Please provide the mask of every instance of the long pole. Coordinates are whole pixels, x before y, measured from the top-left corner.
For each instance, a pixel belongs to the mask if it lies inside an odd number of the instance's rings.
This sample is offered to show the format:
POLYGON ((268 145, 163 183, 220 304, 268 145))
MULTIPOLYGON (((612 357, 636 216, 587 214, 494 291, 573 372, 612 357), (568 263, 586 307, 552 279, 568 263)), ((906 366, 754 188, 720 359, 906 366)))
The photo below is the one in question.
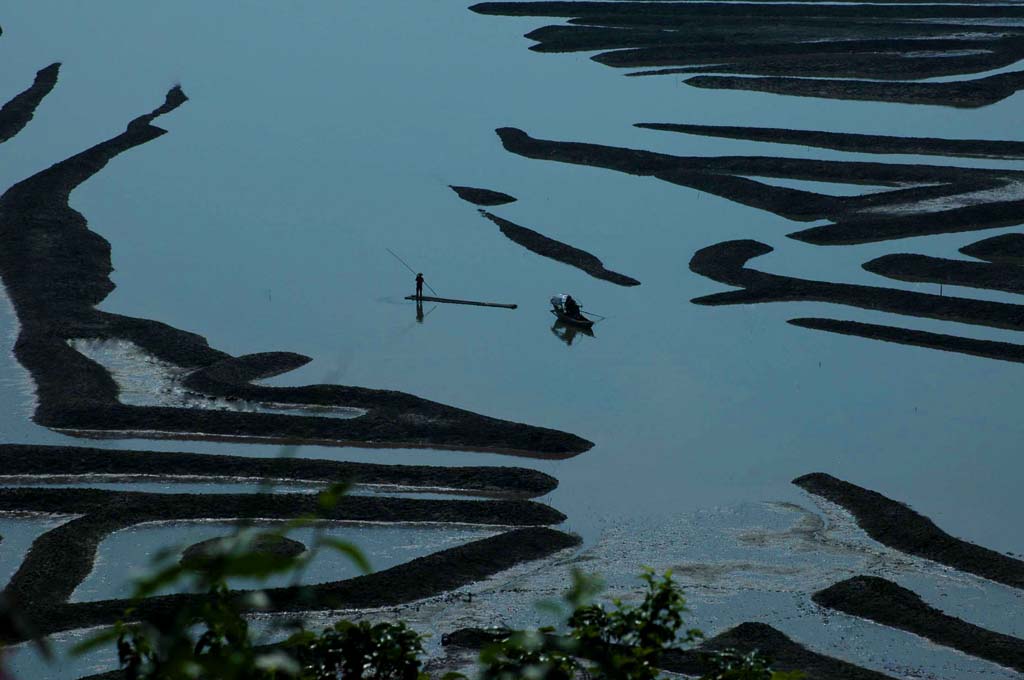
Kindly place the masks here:
POLYGON ((597 317, 598 319, 603 320, 607 318, 607 317, 596 314, 591 312, 587 312, 581 309, 581 313, 584 314, 591 316, 597 317))
MULTIPOLYGON (((393 251, 389 248, 385 248, 388 252, 406 267, 409 271, 415 275, 418 273, 410 267, 406 262, 393 251)), ((429 284, 424 281, 424 285, 436 296, 440 297, 436 290, 432 288, 429 284)))

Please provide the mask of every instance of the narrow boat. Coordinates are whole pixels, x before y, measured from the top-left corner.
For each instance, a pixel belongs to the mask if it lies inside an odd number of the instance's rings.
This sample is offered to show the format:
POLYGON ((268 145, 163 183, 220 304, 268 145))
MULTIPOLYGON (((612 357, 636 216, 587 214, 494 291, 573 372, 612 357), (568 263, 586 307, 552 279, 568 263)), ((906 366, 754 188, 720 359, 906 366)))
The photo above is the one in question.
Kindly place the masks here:
MULTIPOLYGON (((566 294, 558 294, 549 299, 552 306, 551 313, 555 315, 561 322, 585 328, 590 328, 595 322, 584 317, 581 312, 574 314, 567 310, 566 303, 572 297, 566 294)), ((582 308, 577 305, 578 310, 582 308)))

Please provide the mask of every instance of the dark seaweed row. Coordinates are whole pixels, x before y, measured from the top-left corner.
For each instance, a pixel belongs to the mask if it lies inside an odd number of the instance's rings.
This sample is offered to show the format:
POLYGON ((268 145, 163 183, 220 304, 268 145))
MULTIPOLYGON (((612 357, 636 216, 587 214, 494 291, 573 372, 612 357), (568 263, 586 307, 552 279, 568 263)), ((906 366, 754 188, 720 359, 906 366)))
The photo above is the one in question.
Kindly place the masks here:
POLYGON ((752 240, 738 240, 725 242, 699 250, 690 261, 690 269, 713 280, 743 289, 694 298, 693 303, 707 305, 744 304, 783 301, 814 301, 834 303, 887 312, 1014 330, 1024 330, 1024 306, 853 284, 832 283, 764 273, 745 266, 749 259, 773 252, 771 246, 752 240))
POLYGON ((35 110, 44 97, 52 90, 57 81, 60 64, 55 63, 38 71, 32 85, 27 89, 7 102, 0 110, 0 143, 7 141, 23 129, 33 117, 35 110))
POLYGON ((903 281, 933 283, 1003 291, 1014 293, 1024 293, 1024 268, 1011 264, 1001 264, 956 260, 913 254, 900 253, 887 255, 872 260, 862 265, 865 270, 890 278, 903 281))
POLYGON ((964 81, 914 83, 818 78, 713 76, 696 76, 685 81, 688 85, 701 88, 739 90, 795 96, 860 101, 882 101, 892 103, 953 106, 960 108, 976 108, 993 104, 1011 96, 1024 87, 1024 72, 1019 71, 964 81))
POLYGON ((948 615, 926 604, 916 593, 887 580, 870 576, 859 576, 838 583, 815 594, 812 599, 819 605, 871 620, 883 625, 898 628, 977 657, 1024 672, 1024 640, 985 629, 948 615))
POLYGON ((481 214, 499 226, 501 231, 506 237, 531 251, 543 256, 580 269, 594 277, 623 286, 633 286, 640 285, 639 281, 631 277, 607 269, 597 257, 587 252, 543 235, 533 230, 515 224, 481 209, 481 214))
POLYGON ((824 318, 796 318, 788 320, 790 324, 800 327, 828 332, 944 351, 953 352, 989 359, 1024 363, 1024 345, 1012 343, 975 339, 890 326, 824 318))
POLYGON ((1000 553, 951 536, 937 527, 932 521, 904 505, 877 493, 823 473, 813 473, 796 478, 793 483, 807 491, 841 506, 852 514, 861 528, 873 539, 894 549, 931 560, 953 568, 1017 588, 1024 588, 1024 562, 1000 553))
POLYGON ((565 520, 565 516, 550 507, 526 500, 495 501, 437 500, 360 496, 346 497, 328 512, 320 513, 317 496, 310 494, 163 494, 80 489, 0 488, 0 510, 84 515, 42 534, 34 543, 5 590, 12 601, 23 609, 66 600, 91 570, 98 544, 110 533, 144 522, 242 518, 283 519, 318 516, 333 520, 388 522, 435 522, 518 526, 555 524, 565 520))
MULTIPOLYGON (((841 660, 811 651, 770 626, 762 623, 746 622, 725 631, 707 640, 692 650, 671 651, 664 654, 657 665, 661 670, 692 676, 703 676, 713 669, 707 662, 708 654, 725 650, 735 650, 745 654, 757 650, 773 659, 772 668, 781 671, 802 671, 806 680, 888 680, 890 676, 860 667, 841 660)), ((457 630, 442 637, 443 645, 478 649, 490 643, 505 638, 506 632, 470 628, 457 630)))
POLYGON ((1024 234, 1011 233, 993 237, 971 244, 960 249, 961 253, 975 258, 1003 264, 1024 265, 1024 234))
POLYGON ((72 431, 130 432, 140 436, 210 436, 265 440, 493 450, 563 458, 589 449, 593 444, 569 433, 491 418, 397 392, 333 385, 275 388, 248 385, 247 380, 302 364, 309 359, 290 353, 270 353, 237 359, 210 347, 204 338, 154 321, 101 312, 93 308, 112 291, 109 242, 89 230, 85 218, 68 206, 68 194, 122 152, 165 134, 165 130, 152 125, 153 119, 178 107, 187 99, 179 87, 174 87, 161 107, 130 122, 124 132, 12 186, 0 199, 0 272, 22 326, 14 355, 30 371, 37 386, 38 404, 34 420, 45 426, 72 431), (368 414, 350 419, 123 405, 117 400, 118 388, 106 370, 69 347, 68 341, 80 338, 129 340, 160 359, 186 369, 217 368, 194 375, 190 383, 222 396, 297 404, 367 408, 368 414))
POLYGON ((544 26, 527 34, 536 52, 603 51, 592 57, 597 62, 619 68, 661 67, 631 75, 655 75, 704 72, 729 75, 692 77, 684 82, 697 87, 751 90, 801 96, 970 107, 992 104, 1024 87, 1024 72, 1001 74, 968 81, 944 83, 906 83, 901 81, 988 72, 1018 62, 1024 54, 1021 27, 999 26, 997 20, 1021 16, 1021 6, 853 4, 668 3, 660 2, 485 2, 469 8, 480 14, 566 18, 571 25, 544 26), (995 20, 991 25, 971 23, 987 18, 995 20))
POLYGON ((265 458, 173 452, 97 449, 80 447, 0 444, 0 475, 140 475, 262 478, 272 480, 340 482, 451 489, 488 495, 518 497, 533 497, 545 494, 557 487, 557 480, 549 475, 529 468, 497 467, 450 467, 372 464, 297 458, 265 458))
POLYGON ((925 155, 1003 159, 1024 159, 1024 142, 979 139, 967 140, 879 135, 758 127, 698 125, 692 124, 638 123, 635 127, 687 134, 830 149, 854 153, 925 155))
POLYGON ((488 206, 500 205, 515 202, 516 198, 504 193, 487 189, 463 186, 448 185, 462 199, 475 205, 488 206))
POLYGON ((952 197, 974 191, 999 188, 1024 177, 1019 171, 935 166, 936 165, 817 160, 758 156, 693 157, 588 143, 554 141, 535 138, 516 128, 501 128, 496 131, 507 151, 529 158, 604 168, 635 175, 645 176, 707 192, 794 220, 805 221, 828 219, 835 222, 789 234, 791 238, 820 245, 850 244, 949 232, 978 230, 1024 222, 1024 200, 1001 201, 926 213, 894 214, 879 211, 929 199, 952 197), (893 190, 857 196, 832 196, 809 191, 772 186, 749 177, 777 178, 823 182, 892 186, 893 190))
MULTIPOLYGON (((580 541, 575 537, 543 526, 515 530, 415 559, 398 566, 368 575, 324 584, 264 589, 269 605, 260 611, 316 611, 393 606, 429 597, 473 583, 524 562, 545 558, 561 550, 577 546, 580 541)), ((24 612, 33 637, 79 628, 108 625, 125 617, 125 609, 132 607, 131 620, 161 620, 171 616, 182 607, 198 604, 206 595, 179 594, 149 598, 138 603, 124 599, 77 603, 39 604, 24 612)), ((15 642, 27 639, 25 632, 0 629, 0 641, 15 642)), ((244 611, 253 609, 245 591, 238 591, 236 604, 244 611)))

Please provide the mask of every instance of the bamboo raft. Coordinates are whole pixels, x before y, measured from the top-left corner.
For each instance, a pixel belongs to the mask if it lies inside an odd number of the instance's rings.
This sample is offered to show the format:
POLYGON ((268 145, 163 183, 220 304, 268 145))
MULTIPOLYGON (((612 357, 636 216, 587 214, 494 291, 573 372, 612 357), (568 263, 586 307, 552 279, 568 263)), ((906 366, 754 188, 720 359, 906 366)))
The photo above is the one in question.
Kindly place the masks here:
POLYGON ((469 305, 478 306, 493 307, 509 309, 517 309, 517 304, 510 304, 491 302, 474 301, 425 296, 418 298, 414 295, 404 297, 407 300, 443 303, 469 305))

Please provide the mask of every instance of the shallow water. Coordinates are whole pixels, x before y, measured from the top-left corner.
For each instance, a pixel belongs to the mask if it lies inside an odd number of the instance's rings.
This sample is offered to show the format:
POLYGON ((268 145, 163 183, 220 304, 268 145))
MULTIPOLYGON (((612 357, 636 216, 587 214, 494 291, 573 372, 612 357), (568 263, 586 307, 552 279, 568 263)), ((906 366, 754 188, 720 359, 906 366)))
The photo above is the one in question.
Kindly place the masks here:
MULTIPOLYGON (((177 554, 194 543, 232 534, 233 525, 222 522, 175 522, 146 524, 116 532, 100 543, 93 572, 74 590, 70 601, 89 601, 132 597, 133 583, 122 578, 126 574, 133 580, 149 573, 159 553, 173 546, 178 546, 177 554), (118 564, 116 570, 110 570, 111 562, 118 564)), ((494 530, 480 528, 420 525, 382 525, 333 522, 289 532, 288 537, 311 549, 320 536, 353 542, 365 552, 374 571, 380 571, 428 554, 494 535, 494 530)), ((328 549, 321 549, 308 564, 299 582, 309 584, 325 583, 359 576, 362 572, 348 557, 328 549)), ((292 574, 273 576, 263 582, 263 587, 283 587, 295 582, 292 574)), ((242 589, 261 588, 259 580, 229 579, 230 586, 242 589)), ((159 592, 195 591, 188 583, 182 588, 165 588, 159 592)), ((281 525, 270 522, 265 525, 268 531, 275 531, 281 525)))
MULTIPOLYGON (((367 462, 531 466, 557 476, 561 487, 543 499, 569 516, 563 528, 583 535, 587 548, 607 544, 621 526, 661 528, 708 511, 773 516, 762 502, 810 502, 789 480, 810 471, 824 471, 907 503, 952 534, 1001 551, 1024 552, 1020 395, 1024 373, 1014 364, 809 331, 785 324, 790 317, 822 315, 1019 343, 1016 333, 811 303, 708 308, 691 305, 690 298, 727 289, 687 270, 695 250, 727 239, 756 238, 777 249, 750 264, 771 273, 934 292, 935 286, 889 281, 861 269, 861 263, 885 253, 909 251, 955 258, 957 248, 1005 229, 846 247, 814 247, 784 237, 809 226, 650 178, 521 158, 504 151, 492 130, 510 124, 541 138, 619 145, 685 155, 769 154, 828 159, 946 163, 941 157, 876 156, 633 129, 634 122, 685 122, 955 138, 1019 139, 1020 95, 978 110, 833 101, 689 88, 677 77, 627 78, 580 55, 530 53, 522 34, 550 21, 477 16, 458 3, 249 3, 244 10, 191 1, 151 8, 122 0, 89 6, 43 0, 4 10, 0 92, 12 94, 28 87, 37 68, 63 60, 60 80, 23 133, 2 145, 4 186, 122 130, 127 121, 159 105, 167 88, 180 80, 191 101, 156 122, 170 134, 122 155, 72 195, 72 203, 112 245, 115 289, 102 309, 151 318, 206 336, 212 346, 235 354, 286 349, 314 357, 308 366, 268 382, 281 385, 330 382, 400 390, 488 415, 576 432, 597 445, 575 459, 549 462, 478 453, 306 446, 297 455, 367 462), (593 253, 643 285, 626 290, 523 250, 446 187, 462 183, 506 192, 520 199, 494 213, 593 253), (440 305, 418 324, 413 304, 400 299, 412 290, 412 276, 384 250, 389 246, 410 262, 441 295, 519 303, 518 311, 440 305), (552 334, 546 299, 565 290, 608 319, 568 346, 552 334)), ((9 442, 72 443, 79 441, 30 424, 31 382, 6 351, 0 361, 0 431, 9 442)), ((743 582, 743 615, 727 616, 702 603, 696 623, 712 631, 764 609, 769 623, 804 620, 811 585, 795 585, 793 596, 770 596, 764 575, 727 574, 743 582)), ((83 445, 276 456, 278 447, 177 441, 84 440, 83 445)), ((917 664, 926 656, 863 634, 861 646, 842 655, 917 664)), ((714 540, 700 560, 717 563, 749 558, 714 540)), ((1021 162, 949 159, 951 165, 1021 169, 1021 162)), ((1017 296, 947 287, 944 293, 1010 301, 1017 296)), ((954 599, 953 613, 967 618, 990 605, 954 599)), ((830 648, 834 630, 817 636, 810 623, 792 631, 830 648)), ((15 326, 9 307, 0 314, 10 349, 15 326)), ((794 547, 781 543, 766 553, 785 562, 794 547)), ((991 677, 975 667, 955 677, 991 677)), ((674 544, 658 542, 657 556, 674 544)))

